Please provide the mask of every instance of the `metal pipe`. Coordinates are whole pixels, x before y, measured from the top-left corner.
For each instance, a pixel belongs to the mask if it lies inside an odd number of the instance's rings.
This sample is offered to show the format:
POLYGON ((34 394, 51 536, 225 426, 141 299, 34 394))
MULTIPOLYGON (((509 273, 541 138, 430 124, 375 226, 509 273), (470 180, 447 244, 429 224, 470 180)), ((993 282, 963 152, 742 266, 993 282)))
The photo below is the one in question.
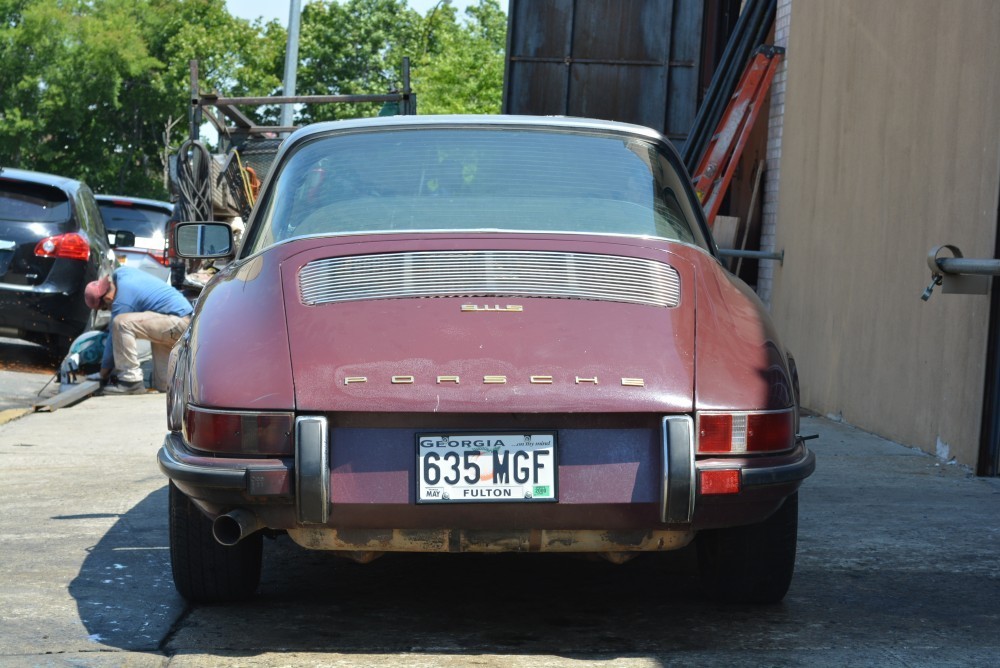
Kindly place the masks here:
POLYGON ((255 106, 294 103, 325 103, 348 102, 374 102, 403 101, 404 95, 397 93, 376 95, 326 95, 304 96, 275 96, 253 97, 220 97, 204 96, 196 102, 201 106, 236 105, 250 105, 255 106))
POLYGON ((192 105, 189 114, 189 139, 192 141, 198 141, 200 137, 200 127, 202 120, 202 111, 199 104, 200 92, 198 64, 198 60, 189 60, 190 80, 189 78, 192 105))
POLYGON ((941 258, 936 260, 937 267, 944 273, 949 274, 962 274, 996 276, 1000 276, 1000 260, 995 259, 941 258))
POLYGON ((719 249, 718 253, 720 257, 731 258, 738 258, 762 260, 774 260, 783 264, 784 250, 774 252, 730 249, 719 249))
POLYGON ((400 102, 400 113, 403 115, 416 115, 416 101, 415 97, 412 93, 410 78, 410 61, 409 57, 403 57, 401 67, 402 91, 403 98, 400 102))
POLYGON ((213 521, 212 528, 213 537, 221 545, 229 547, 233 546, 251 534, 264 527, 256 514, 244 509, 236 509, 225 514, 219 516, 213 521))

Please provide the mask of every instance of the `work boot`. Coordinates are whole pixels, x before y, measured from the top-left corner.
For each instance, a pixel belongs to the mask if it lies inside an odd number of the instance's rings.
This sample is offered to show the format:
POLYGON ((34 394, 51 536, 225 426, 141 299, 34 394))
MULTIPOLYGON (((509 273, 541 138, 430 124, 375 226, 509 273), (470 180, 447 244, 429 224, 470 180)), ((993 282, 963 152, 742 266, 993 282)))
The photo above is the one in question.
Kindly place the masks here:
POLYGON ((131 382, 125 381, 119 381, 117 385, 109 385, 102 389, 102 395, 122 395, 145 394, 147 391, 144 381, 140 380, 131 382))

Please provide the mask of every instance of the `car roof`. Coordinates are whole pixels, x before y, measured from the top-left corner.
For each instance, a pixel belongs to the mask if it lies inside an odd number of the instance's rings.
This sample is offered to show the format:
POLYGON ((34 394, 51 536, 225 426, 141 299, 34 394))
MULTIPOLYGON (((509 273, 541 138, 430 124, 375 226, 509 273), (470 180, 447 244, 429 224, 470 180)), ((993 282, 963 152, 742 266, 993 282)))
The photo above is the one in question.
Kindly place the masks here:
POLYGON ((644 137, 653 140, 665 141, 664 136, 651 128, 633 124, 595 119, 558 116, 492 115, 410 115, 367 118, 320 122, 299 129, 284 143, 291 144, 308 137, 333 131, 372 128, 445 127, 521 127, 525 128, 620 132, 644 137))
POLYGON ((165 201, 134 197, 102 194, 97 194, 95 197, 99 204, 105 204, 124 203, 154 208, 161 208, 169 211, 173 211, 173 204, 165 201))
POLYGON ((0 180, 8 180, 32 183, 55 187, 70 192, 74 192, 80 188, 82 182, 71 178, 40 172, 5 167, 0 169, 0 180))

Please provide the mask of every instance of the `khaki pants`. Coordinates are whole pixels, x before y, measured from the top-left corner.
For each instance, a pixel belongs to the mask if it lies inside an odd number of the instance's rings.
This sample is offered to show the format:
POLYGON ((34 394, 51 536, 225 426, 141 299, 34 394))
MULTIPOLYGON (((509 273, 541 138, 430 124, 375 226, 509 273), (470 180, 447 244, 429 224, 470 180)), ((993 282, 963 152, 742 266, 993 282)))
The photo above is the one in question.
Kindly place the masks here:
POLYGON ((182 317, 146 311, 116 315, 112 324, 112 337, 115 365, 119 380, 130 383, 143 380, 137 352, 137 338, 151 341, 153 364, 152 384, 154 388, 160 391, 166 391, 169 381, 167 370, 170 350, 186 329, 190 321, 190 316, 182 317))

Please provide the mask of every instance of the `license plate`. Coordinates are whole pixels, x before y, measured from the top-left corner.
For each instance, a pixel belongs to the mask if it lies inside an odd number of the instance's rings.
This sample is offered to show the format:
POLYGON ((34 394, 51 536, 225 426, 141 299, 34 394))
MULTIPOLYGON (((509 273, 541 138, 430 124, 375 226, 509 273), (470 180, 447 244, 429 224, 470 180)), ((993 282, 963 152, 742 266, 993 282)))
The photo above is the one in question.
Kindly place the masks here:
POLYGON ((417 503, 546 502, 557 501, 557 477, 556 434, 552 432, 521 433, 475 433, 457 434, 425 433, 417 436, 417 503))

